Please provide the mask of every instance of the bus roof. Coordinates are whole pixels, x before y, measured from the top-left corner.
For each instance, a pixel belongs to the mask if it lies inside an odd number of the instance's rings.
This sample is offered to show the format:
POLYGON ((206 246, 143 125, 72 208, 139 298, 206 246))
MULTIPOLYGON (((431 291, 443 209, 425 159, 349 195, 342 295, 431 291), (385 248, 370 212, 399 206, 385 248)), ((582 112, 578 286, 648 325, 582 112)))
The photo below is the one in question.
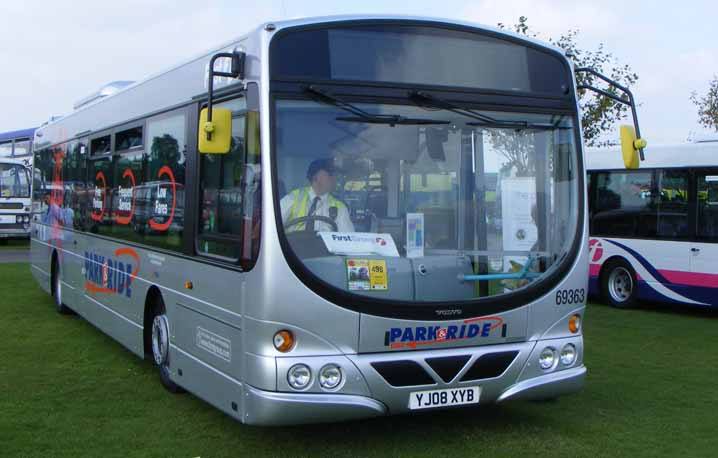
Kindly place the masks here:
MULTIPOLYGON (((35 142, 37 149, 93 133, 181 105, 206 94, 207 67, 211 57, 218 52, 238 49, 247 53, 244 82, 257 82, 261 79, 263 51, 267 44, 263 32, 266 25, 272 24, 276 31, 289 27, 319 23, 326 23, 356 20, 397 20, 433 22, 444 22, 484 30, 537 46, 564 56, 564 52, 551 44, 505 30, 473 23, 446 19, 393 15, 349 15, 343 16, 316 17, 274 22, 264 22, 248 34, 211 49, 182 63, 119 90, 115 93, 78 109, 67 115, 38 129, 35 133, 35 142)), ((215 81, 215 88, 219 89, 241 83, 223 79, 215 81)))
MULTIPOLYGON (((709 142, 670 144, 649 146, 644 150, 646 159, 640 163, 640 168, 690 167, 699 167, 718 166, 718 141, 709 142)), ((619 169, 624 168, 620 146, 609 148, 589 148, 586 152, 586 170, 619 169)))
POLYGON ((0 142, 1 142, 18 138, 32 138, 36 129, 37 128, 30 128, 28 129, 24 129, 12 131, 4 132, 0 133, 0 142))

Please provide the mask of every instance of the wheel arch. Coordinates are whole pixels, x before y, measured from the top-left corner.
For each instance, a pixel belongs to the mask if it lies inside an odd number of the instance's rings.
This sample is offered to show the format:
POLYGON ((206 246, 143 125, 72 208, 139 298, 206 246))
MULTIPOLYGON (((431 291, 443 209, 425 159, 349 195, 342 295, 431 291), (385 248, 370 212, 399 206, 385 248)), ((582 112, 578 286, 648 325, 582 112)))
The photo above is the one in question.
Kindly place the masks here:
POLYGON ((144 352, 146 356, 151 354, 151 329, 156 310, 156 307, 159 301, 163 301, 162 293, 157 285, 151 285, 147 291, 144 308, 143 323, 144 352))
POLYGON ((635 274, 635 269, 630 261, 623 256, 619 255, 612 255, 603 262, 600 269, 599 274, 599 285, 601 285, 604 277, 608 271, 608 267, 612 266, 616 261, 622 261, 628 264, 635 274))
POLYGON ((56 248, 53 248, 52 253, 50 259, 50 291, 52 296, 56 292, 54 291, 55 285, 54 286, 55 276, 59 267, 59 256, 56 248))

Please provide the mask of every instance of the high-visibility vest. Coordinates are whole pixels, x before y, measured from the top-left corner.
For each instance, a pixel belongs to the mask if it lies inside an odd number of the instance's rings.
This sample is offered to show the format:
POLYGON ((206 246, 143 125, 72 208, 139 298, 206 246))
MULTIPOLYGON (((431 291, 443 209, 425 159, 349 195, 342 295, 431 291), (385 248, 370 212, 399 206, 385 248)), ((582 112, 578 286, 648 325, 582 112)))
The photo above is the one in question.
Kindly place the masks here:
MULTIPOLYGON (((307 216, 308 210, 309 195, 311 187, 308 186, 303 188, 293 190, 290 194, 292 195, 293 201, 287 221, 288 222, 301 217, 307 216)), ((330 207, 336 207, 338 210, 346 207, 342 202, 335 198, 330 194, 328 194, 328 202, 330 207)), ((288 232, 301 231, 305 230, 305 223, 299 223, 287 228, 288 232)))

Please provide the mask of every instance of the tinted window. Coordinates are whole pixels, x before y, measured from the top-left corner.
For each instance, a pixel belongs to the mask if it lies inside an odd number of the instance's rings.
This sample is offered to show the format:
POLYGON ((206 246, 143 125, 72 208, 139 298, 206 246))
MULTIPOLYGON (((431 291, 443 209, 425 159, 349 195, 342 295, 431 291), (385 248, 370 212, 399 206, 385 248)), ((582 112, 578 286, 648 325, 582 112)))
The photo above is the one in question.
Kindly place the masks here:
MULTIPOLYGON (((145 152, 122 156, 123 173, 118 178, 125 174, 125 170, 129 168, 139 175, 136 179, 134 216, 131 224, 135 236, 143 243, 177 250, 181 249, 184 224, 184 209, 186 153, 186 118, 183 112, 158 116, 147 121, 147 143, 145 152)), ((131 184, 125 175, 123 188, 125 193, 123 208, 126 213, 130 195, 128 188, 131 184)))
POLYGON ((593 229, 596 234, 616 236, 655 236, 657 224, 655 209, 652 198, 653 190, 653 172, 649 171, 630 172, 626 171, 599 172, 594 178, 596 190, 593 215, 593 229))
POLYGON ((87 149, 85 144, 81 142, 71 142, 66 146, 65 158, 63 162, 63 188, 64 192, 63 199, 63 206, 67 219, 66 224, 76 229, 84 229, 88 216, 87 171, 87 149))
POLYGON ((688 236, 688 187, 689 179, 688 172, 684 170, 664 170, 657 173, 658 186, 655 198, 656 202, 657 220, 657 233, 659 237, 674 238, 682 238, 688 236))
POLYGON ((492 37, 473 33, 422 26, 374 25, 290 32, 278 38, 273 46, 271 66, 273 78, 291 77, 296 78, 374 81, 466 87, 513 91, 554 93, 563 96, 569 80, 567 70, 558 58, 522 45, 492 37))
POLYGON ((91 155, 99 155, 109 153, 111 150, 111 139, 110 134, 106 136, 101 137, 91 140, 91 155))
POLYGON ((115 150, 117 151, 128 150, 126 149, 141 147, 143 142, 142 135, 143 135, 143 131, 142 127, 135 127, 123 131, 117 132, 115 136, 115 150))
POLYGON ((201 192, 199 233, 197 247, 200 253, 221 257, 240 262, 243 267, 251 268, 256 258, 259 246, 260 208, 261 203, 258 118, 256 113, 244 113, 244 98, 223 105, 236 111, 232 121, 232 139, 230 152, 226 154, 203 154, 201 158, 201 192))
POLYGON ((697 198, 697 234, 699 238, 715 241, 718 240, 718 172, 712 172, 712 174, 699 174, 696 176, 697 198))

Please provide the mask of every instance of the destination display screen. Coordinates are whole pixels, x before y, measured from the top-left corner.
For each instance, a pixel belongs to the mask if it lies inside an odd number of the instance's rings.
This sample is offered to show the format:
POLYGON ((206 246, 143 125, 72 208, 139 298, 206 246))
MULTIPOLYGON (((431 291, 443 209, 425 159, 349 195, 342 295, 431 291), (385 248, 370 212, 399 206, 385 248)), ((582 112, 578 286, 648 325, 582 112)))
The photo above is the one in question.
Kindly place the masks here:
POLYGON ((527 93, 537 93, 566 96, 570 85, 570 73, 568 68, 556 55, 528 46, 487 35, 435 27, 411 25, 363 25, 316 29, 308 29, 286 32, 275 39, 271 49, 271 79, 333 80, 455 87, 527 93))

